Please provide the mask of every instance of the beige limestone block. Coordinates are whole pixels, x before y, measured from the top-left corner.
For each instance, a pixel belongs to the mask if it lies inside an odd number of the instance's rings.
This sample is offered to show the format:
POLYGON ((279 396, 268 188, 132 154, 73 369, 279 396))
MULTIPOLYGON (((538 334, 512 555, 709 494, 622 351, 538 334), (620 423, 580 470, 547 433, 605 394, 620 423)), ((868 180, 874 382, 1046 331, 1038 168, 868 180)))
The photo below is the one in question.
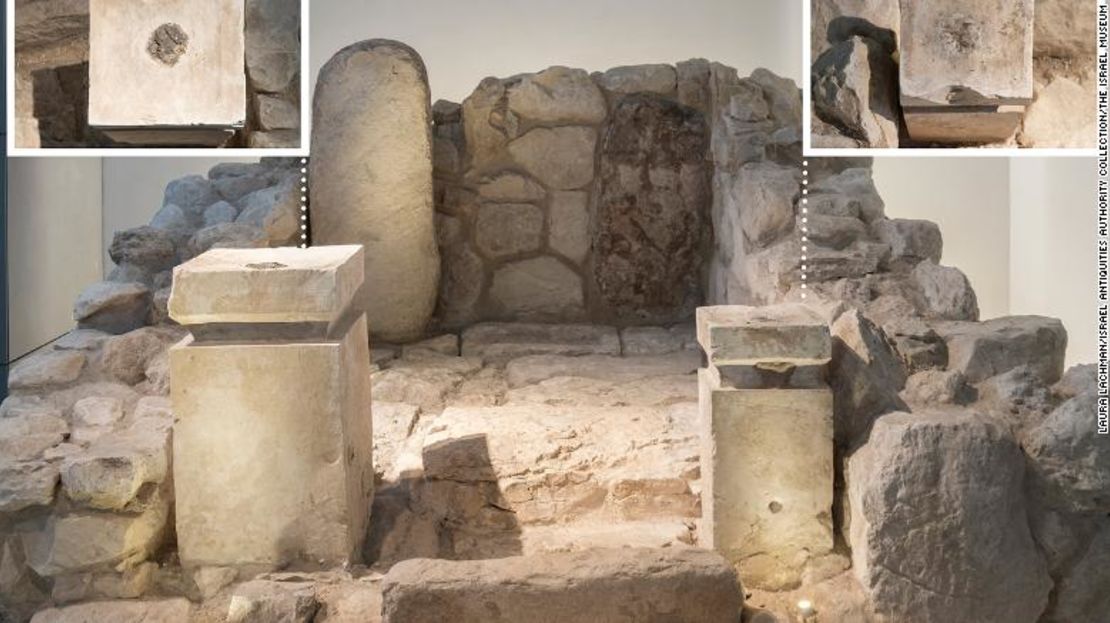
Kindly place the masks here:
POLYGON ((986 144, 1006 141, 1013 137, 1022 121, 1024 106, 1009 106, 991 107, 965 107, 903 108, 903 115, 909 135, 917 143, 968 144, 986 144))
POLYGON ((242 126, 246 117, 246 79, 244 65, 244 3, 240 0, 218 0, 202 3, 185 0, 148 0, 141 2, 122 0, 89 0, 89 99, 88 120, 90 126, 122 128, 141 126, 242 126))
POLYGON ((364 244, 366 281, 354 304, 365 311, 374 337, 387 341, 409 341, 421 337, 434 309, 439 281, 440 260, 435 235, 432 184, 431 115, 426 70, 418 54, 403 44, 382 39, 359 42, 339 51, 320 71, 314 104, 311 171, 312 232, 316 244, 364 244))
POLYGON ((807 558, 830 552, 833 546, 832 511, 833 487, 833 401, 830 389, 746 390, 716 390, 708 374, 704 370, 699 373, 702 426, 702 543, 723 553, 732 563, 738 563, 743 580, 761 584, 771 580, 745 572, 745 560, 754 562, 767 556, 775 560, 777 568, 797 571, 807 558))
POLYGON ((290 247, 258 249, 212 249, 174 269, 173 286, 168 306, 170 317, 180 324, 330 322, 337 320, 354 297, 364 279, 363 249, 356 245, 335 245, 303 249, 290 247))
POLYGON ((337 564, 357 560, 367 528, 373 487, 369 352, 365 316, 359 316, 338 339, 289 343, 238 344, 184 340, 171 350, 172 393, 176 419, 173 446, 178 544, 182 563, 187 566, 257 563, 276 567, 297 559, 337 564))
POLYGON ((903 105, 966 105, 1027 103, 1033 96, 1032 60, 1034 21, 1034 0, 901 0, 900 73, 900 90, 903 105))
POLYGON ((762 307, 736 306, 719 306, 701 307, 697 309, 697 338, 712 364, 723 364, 753 361, 827 361, 831 356, 831 340, 827 323, 817 311, 802 304, 789 303, 762 307))

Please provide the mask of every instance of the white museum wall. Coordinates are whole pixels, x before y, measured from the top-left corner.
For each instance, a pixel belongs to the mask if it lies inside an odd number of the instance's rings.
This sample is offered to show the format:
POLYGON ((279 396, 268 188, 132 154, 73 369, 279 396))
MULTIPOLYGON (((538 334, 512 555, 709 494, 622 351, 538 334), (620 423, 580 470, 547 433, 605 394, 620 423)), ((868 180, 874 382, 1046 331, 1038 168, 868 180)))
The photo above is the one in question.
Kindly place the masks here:
POLYGON ((892 218, 924 219, 936 222, 940 227, 944 242, 942 264, 958 267, 967 275, 977 294, 982 320, 1006 315, 1010 313, 1010 230, 1010 171, 1008 158, 878 158, 874 159, 874 180, 886 206, 886 214, 892 218))
POLYGON ((1097 176, 1094 158, 1021 158, 1010 161, 1010 191, 1012 207, 1010 234, 1011 255, 1009 265, 1010 313, 1046 315, 1061 318, 1069 334, 1067 365, 1096 362, 1097 295, 1095 191, 1097 176))
POLYGON ((161 207, 166 185, 172 180, 192 174, 205 175, 212 166, 221 162, 257 162, 259 158, 207 158, 193 157, 153 158, 114 157, 103 159, 103 263, 105 275, 114 267, 108 255, 108 250, 115 232, 148 224, 150 220, 161 207))
POLYGON ((103 271, 101 237, 102 166, 100 158, 12 158, 8 160, 9 172, 8 230, 10 359, 15 359, 37 348, 73 327, 72 311, 75 298, 86 285, 100 280, 103 271))
POLYGON ((802 5, 796 0, 690 0, 679 4, 670 0, 426 0, 359 0, 340 2, 314 2, 311 11, 310 58, 313 87, 320 67, 337 51, 354 42, 371 38, 397 39, 413 47, 425 59, 433 98, 462 102, 486 76, 504 77, 561 65, 596 71, 627 64, 672 63, 698 56, 733 66, 744 76, 761 66, 799 82, 801 75, 802 5))

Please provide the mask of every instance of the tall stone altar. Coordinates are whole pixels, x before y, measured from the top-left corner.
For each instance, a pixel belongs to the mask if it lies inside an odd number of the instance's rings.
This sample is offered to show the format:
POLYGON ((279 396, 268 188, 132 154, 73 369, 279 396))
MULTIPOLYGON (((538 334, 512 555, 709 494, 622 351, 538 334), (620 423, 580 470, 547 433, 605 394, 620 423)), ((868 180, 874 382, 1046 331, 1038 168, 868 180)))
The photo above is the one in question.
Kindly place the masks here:
POLYGON ((175 268, 168 314, 192 333, 171 349, 172 398, 175 416, 173 473, 176 491, 176 522, 180 560, 186 566, 249 564, 276 567, 298 560, 337 565, 358 559, 367 528, 374 485, 367 320, 352 300, 363 280, 363 252, 359 246, 327 246, 304 249, 213 249, 175 268))

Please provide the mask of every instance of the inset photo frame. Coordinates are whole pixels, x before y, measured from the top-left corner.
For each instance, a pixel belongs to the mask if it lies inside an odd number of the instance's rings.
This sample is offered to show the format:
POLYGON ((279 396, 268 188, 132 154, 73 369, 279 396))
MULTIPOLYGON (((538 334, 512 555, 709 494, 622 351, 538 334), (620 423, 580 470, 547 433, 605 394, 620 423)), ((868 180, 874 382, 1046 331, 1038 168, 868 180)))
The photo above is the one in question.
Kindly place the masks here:
POLYGON ((307 102, 308 32, 308 0, 91 0, 75 3, 49 3, 9 0, 7 4, 7 152, 9 156, 211 155, 302 156, 308 153, 310 111, 307 102))

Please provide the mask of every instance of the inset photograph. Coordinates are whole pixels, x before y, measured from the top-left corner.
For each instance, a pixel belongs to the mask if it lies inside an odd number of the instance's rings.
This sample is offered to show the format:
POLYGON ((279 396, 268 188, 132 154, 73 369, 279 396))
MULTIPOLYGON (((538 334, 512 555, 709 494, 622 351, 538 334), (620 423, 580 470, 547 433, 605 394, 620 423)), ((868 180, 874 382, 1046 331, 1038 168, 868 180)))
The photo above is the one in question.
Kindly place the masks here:
POLYGON ((14 0, 14 41, 9 43, 9 69, 14 77, 9 103, 10 149, 65 148, 239 148, 292 149, 301 148, 301 0, 86 0, 14 0))
POLYGON ((810 132, 807 147, 818 149, 871 148, 875 149, 989 147, 1004 148, 1094 149, 1095 145, 1095 47, 1096 3, 1080 0, 987 0, 983 2, 894 0, 863 2, 855 0, 812 0, 810 8, 810 132))

